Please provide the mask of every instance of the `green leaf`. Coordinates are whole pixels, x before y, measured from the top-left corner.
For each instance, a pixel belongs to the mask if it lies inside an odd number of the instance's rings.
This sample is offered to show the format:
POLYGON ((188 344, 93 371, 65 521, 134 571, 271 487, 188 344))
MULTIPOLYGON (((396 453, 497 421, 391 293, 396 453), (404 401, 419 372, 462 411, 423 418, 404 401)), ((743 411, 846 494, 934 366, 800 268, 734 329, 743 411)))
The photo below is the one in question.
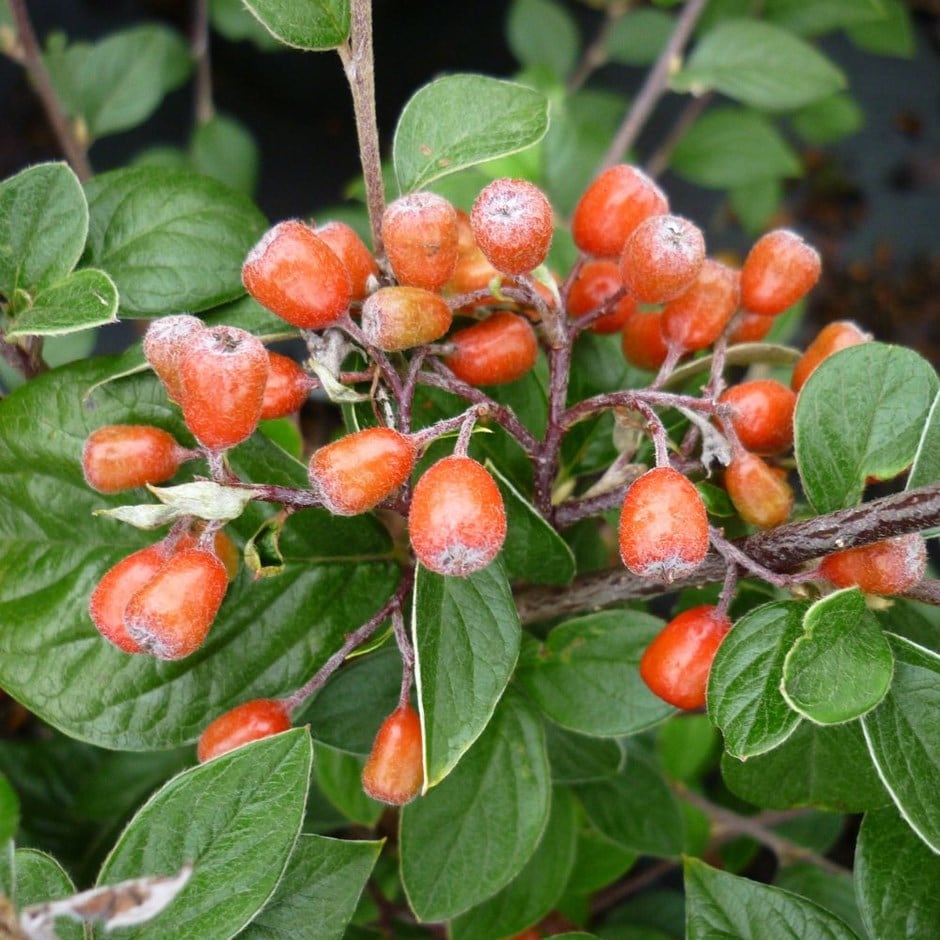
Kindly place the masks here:
POLYGON ((732 209, 746 232, 750 235, 756 235, 763 232, 767 226, 769 220, 779 208, 783 197, 783 189, 780 178, 758 179, 749 183, 729 189, 729 198, 732 209))
POLYGON ((510 49, 524 67, 546 67, 560 79, 564 79, 573 69, 577 60, 580 43, 577 25, 567 10, 554 0, 515 0, 510 7, 506 30, 506 36, 510 49))
POLYGON ((551 911, 563 892, 575 858, 576 840, 576 805, 570 791, 556 787, 552 791, 551 810, 545 830, 534 853, 517 877, 494 896, 454 919, 450 926, 450 940, 484 940, 513 935, 535 924, 551 911))
POLYGON ((507 536, 501 554, 511 580, 522 579, 538 584, 566 585, 573 579, 575 572, 575 560, 571 550, 554 528, 548 524, 532 505, 500 471, 491 460, 486 460, 486 467, 493 476, 502 494, 507 517, 507 536))
POLYGON ((303 833, 298 839, 286 871, 273 896, 260 913, 239 935, 239 940, 281 940, 288 937, 302 937, 306 940, 340 940, 351 919, 383 845, 383 841, 348 841, 303 833))
POLYGON ((782 600, 754 608, 738 621, 719 647, 710 671, 708 685, 709 715, 723 733, 727 752, 743 761, 777 747, 791 735, 800 723, 800 717, 789 708, 780 691, 785 656, 801 635, 805 604, 782 600))
POLYGON ((518 670, 518 678, 527 692, 547 716, 563 727, 586 734, 605 736, 634 734, 661 721, 674 712, 673 708, 651 693, 640 678, 638 664, 645 649, 662 627, 662 620, 632 609, 594 614, 568 621, 554 628, 543 643, 526 645, 518 670))
POLYGON ((13 838, 19 825, 20 813, 20 806, 18 797, 6 776, 0 773, 0 849, 13 838))
POLYGON ((111 278, 102 271, 91 268, 86 268, 69 274, 64 280, 47 287, 37 294, 32 305, 17 316, 13 328, 6 333, 9 338, 25 335, 62 335, 116 322, 118 305, 118 295, 116 286, 111 278))
POLYGON ((416 659, 416 681, 425 753, 426 785, 433 788, 443 780, 486 727, 507 684, 519 655, 520 632, 518 616, 504 571, 498 561, 466 578, 443 577, 420 567, 416 573, 413 624, 416 659))
POLYGON ((593 827, 602 835, 616 843, 621 847, 640 854, 668 857, 677 856, 683 849, 684 825, 679 803, 670 787, 652 763, 636 749, 630 749, 624 768, 617 777, 578 786, 575 790, 593 827))
POLYGON ((450 919, 493 895, 511 881, 532 857, 547 822, 550 805, 550 781, 541 722, 536 712, 520 695, 510 692, 504 696, 491 722, 452 773, 437 787, 404 808, 400 823, 401 876, 411 907, 422 922, 450 919))
POLYGON ((830 144, 856 133, 864 124, 864 112, 854 98, 847 93, 841 93, 821 99, 790 114, 790 122, 793 128, 803 139, 812 144, 823 145, 830 144))
MULTIPOLYGON (((34 849, 16 849, 14 863, 16 880, 15 891, 17 908, 22 909, 31 905, 67 897, 75 893, 75 886, 67 873, 53 857, 34 849)), ((56 937, 60 940, 82 940, 85 936, 85 931, 81 923, 59 918, 56 923, 56 937)))
POLYGON ((406 104, 399 118, 393 145, 393 161, 399 186, 402 192, 418 191, 440 177, 492 159, 520 151, 538 142, 546 133, 548 126, 548 107, 544 95, 525 86, 480 75, 456 74, 439 79, 418 90, 406 104))
POLYGON ((825 360, 807 380, 798 397, 794 420, 796 458, 805 493, 817 512, 825 513, 859 503, 868 476, 888 479, 905 470, 915 457, 923 428, 940 383, 931 365, 911 349, 878 343, 867 343, 839 351, 825 360))
POLYGON ((625 754, 620 744, 615 740, 578 734, 561 728, 551 722, 545 722, 546 742, 554 786, 593 782, 616 775, 624 765, 625 754))
POLYGON ((43 163, 26 169, 0 183, 0 292, 9 302, 18 290, 38 291, 65 278, 73 269, 81 256, 89 226, 88 206, 80 183, 72 170, 65 163, 43 163))
POLYGON ((52 80, 70 115, 83 121, 92 140, 137 126, 153 114, 166 94, 186 81, 191 70, 191 59, 188 46, 179 34, 162 25, 148 24, 117 31, 94 44, 76 43, 64 47, 59 43, 52 43, 45 58, 52 80))
POLYGON ((802 863, 779 868, 775 880, 776 887, 805 897, 835 914, 861 937, 865 937, 865 931, 858 908, 853 880, 851 873, 836 873, 824 870, 812 864, 802 863))
POLYGON ((815 48, 786 30, 769 23, 746 19, 723 21, 701 37, 684 66, 672 79, 671 86, 676 91, 692 91, 697 94, 713 90, 758 109, 771 111, 790 110, 833 94, 846 86, 845 75, 815 48))
POLYGON ((153 920, 122 936, 141 938, 197 936, 202 940, 232 937, 253 918, 273 894, 284 873, 302 823, 312 759, 311 741, 305 729, 294 730, 253 742, 176 776, 157 792, 128 824, 104 865, 97 883, 111 884, 134 877, 177 872, 186 862, 194 863, 194 871, 182 894, 153 920))
POLYGON ((802 723, 785 742, 773 750, 742 762, 724 754, 721 764, 721 772, 726 785, 737 796, 757 806, 770 809, 785 809, 808 805, 843 813, 859 812, 885 805, 889 799, 866 750, 864 739, 858 721, 836 726, 821 726, 810 723, 802 723))
POLYGON ((940 879, 940 857, 917 838, 893 806, 865 814, 858 837, 855 856, 855 882, 861 914, 869 934, 882 940, 905 940, 910 937, 930 937, 940 920, 940 896, 936 889, 940 879))
POLYGON ((566 890, 567 894, 584 895, 591 894, 616 880, 633 866, 638 856, 613 842, 592 828, 585 826, 579 830, 575 860, 566 890))
POLYGON ((95 177, 86 184, 91 220, 85 262, 102 268, 113 278, 119 289, 123 316, 150 316, 182 311, 197 312, 240 297, 245 292, 240 279, 243 260, 266 226, 265 220, 248 198, 207 177, 162 167, 142 167, 112 171, 95 177))
POLYGON ((321 792, 345 818, 368 828, 375 827, 385 809, 385 805, 368 797, 362 789, 361 776, 365 759, 318 744, 315 751, 315 781, 321 792))
POLYGON ((230 188, 249 195, 254 191, 257 180, 260 158, 258 147, 249 131, 239 122, 228 116, 217 114, 196 128, 190 142, 190 158, 194 169, 201 173, 214 178, 230 188))
POLYGON ((656 60, 672 33, 674 26, 674 17, 656 10, 648 9, 641 9, 630 12, 616 20, 607 35, 604 48, 610 61, 623 65, 642 67, 650 65, 656 60))
POLYGON ((659 726, 657 730, 657 755, 668 777, 686 782, 698 780, 713 768, 721 751, 719 735, 706 715, 681 714, 659 726))
POLYGON ((894 662, 890 647, 874 614, 868 609, 862 592, 854 588, 833 593, 816 602, 805 614, 802 635, 791 648, 784 662, 781 692, 790 705, 805 718, 820 724, 836 724, 859 717, 874 708, 884 697, 891 683, 894 662))
POLYGON ((240 0, 210 0, 210 14, 212 27, 224 37, 234 42, 247 40, 263 51, 281 51, 282 45, 245 7, 240 0))
POLYGON ((940 480, 940 392, 935 397, 922 430, 920 438, 909 475, 906 488, 911 489, 926 485, 940 480))
POLYGON ((936 782, 940 769, 940 726, 936 719, 940 705, 940 656, 903 638, 888 634, 895 658, 895 676, 890 690, 878 708, 861 719, 870 752, 883 782, 907 822, 933 851, 940 854, 940 806, 936 798, 936 782))
MULTIPOLYGON (((8 509, 0 515, 0 566, 7 586, 0 604, 0 685, 50 723, 73 736, 113 748, 146 749, 173 747, 194 740, 209 720, 250 698, 283 695, 301 686, 341 643, 344 635, 370 617, 392 590, 398 574, 388 560, 388 541, 378 524, 367 516, 344 520, 317 509, 292 514, 280 539, 286 567, 282 577, 252 582, 245 573, 233 582, 205 646, 191 657, 175 663, 124 654, 100 638, 87 613, 88 598, 100 577, 119 560, 155 538, 110 520, 93 518, 92 510, 123 502, 124 494, 106 498, 85 486, 80 467, 81 444, 93 428, 112 423, 143 423, 165 428, 186 443, 191 439, 155 379, 141 374, 100 388, 86 407, 82 394, 111 368, 108 360, 91 360, 42 375, 0 402, 0 498, 8 509)), ((306 468, 258 434, 230 453, 233 468, 247 479, 289 486, 306 486, 306 468)), ((242 539, 256 530, 267 511, 254 504, 232 526, 242 539)))
POLYGON ((799 176, 801 169, 799 158, 768 118, 756 112, 734 107, 723 107, 710 110, 696 121, 677 144, 669 165, 674 172, 693 183, 719 189, 738 187, 766 180, 799 176))
POLYGON ((765 6, 764 13, 767 18, 785 28, 804 35, 813 36, 863 23, 880 23, 884 18, 884 0, 813 0, 812 4, 801 0, 768 0, 765 6))
POLYGON ((687 940, 717 940, 723 938, 744 940, 804 940, 808 937, 818 940, 858 940, 857 935, 833 914, 805 898, 710 867, 698 859, 686 858, 684 867, 687 908, 687 940))
POLYGON ((901 0, 878 0, 884 12, 883 18, 857 23, 848 27, 847 32, 852 42, 864 51, 875 54, 909 59, 914 57, 917 49, 911 12, 901 0))
POLYGON ((244 0, 245 5, 271 34, 289 46, 310 51, 321 51, 335 48, 345 42, 350 30, 350 0, 244 0))

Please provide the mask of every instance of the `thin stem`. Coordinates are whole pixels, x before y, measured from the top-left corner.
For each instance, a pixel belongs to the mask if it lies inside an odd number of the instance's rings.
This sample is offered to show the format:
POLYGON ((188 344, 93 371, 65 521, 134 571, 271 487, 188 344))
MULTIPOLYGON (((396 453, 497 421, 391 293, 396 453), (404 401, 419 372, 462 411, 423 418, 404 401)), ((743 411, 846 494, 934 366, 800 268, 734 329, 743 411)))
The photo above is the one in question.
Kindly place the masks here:
POLYGON ((0 326, 0 355, 9 365, 26 379, 33 378, 39 372, 44 371, 44 364, 37 370, 30 351, 24 348, 16 341, 10 342, 5 339, 4 332, 0 326))
POLYGON ((649 433, 654 446, 656 468, 670 467, 668 445, 668 434, 659 416, 645 402, 637 401, 636 410, 640 412, 647 421, 649 433))
POLYGON ((472 408, 467 411, 461 424, 457 440, 454 449, 454 454, 458 456, 466 456, 468 451, 471 438, 477 418, 477 410, 472 408))
POLYGON ((709 414, 713 413, 715 407, 712 402, 691 396, 650 389, 637 389, 601 394, 584 400, 568 409, 559 416, 559 421, 566 431, 579 422, 587 419, 600 412, 616 408, 626 408, 639 410, 640 403, 650 407, 668 407, 684 408, 709 414))
POLYGON ((209 0, 194 0, 190 46, 195 65, 194 100, 194 115, 197 126, 207 123, 215 116, 212 81, 210 52, 209 15, 209 0))
POLYGON ((395 636, 402 660, 402 677, 399 702, 399 708, 403 707, 409 703, 410 693, 413 679, 415 663, 415 653, 414 648, 405 626, 400 604, 392 612, 392 623, 395 636))
POLYGON ((605 17, 595 36, 586 47, 578 64, 567 82, 567 94, 571 95, 578 91, 596 70, 608 62, 606 48, 609 37, 615 25, 628 11, 632 5, 631 0, 624 0, 624 2, 611 3, 605 7, 605 17))
POLYGON ((649 158, 644 168, 647 174, 654 179, 660 176, 667 168, 673 152, 678 143, 711 102, 714 93, 708 92, 697 97, 693 97, 685 106, 672 127, 659 146, 649 158))
POLYGON ((565 429, 563 418, 567 396, 572 354, 572 344, 567 342, 560 346, 550 348, 548 352, 549 380, 548 418, 544 437, 534 456, 534 489, 535 505, 547 519, 552 515, 552 491, 558 472, 560 451, 565 429))

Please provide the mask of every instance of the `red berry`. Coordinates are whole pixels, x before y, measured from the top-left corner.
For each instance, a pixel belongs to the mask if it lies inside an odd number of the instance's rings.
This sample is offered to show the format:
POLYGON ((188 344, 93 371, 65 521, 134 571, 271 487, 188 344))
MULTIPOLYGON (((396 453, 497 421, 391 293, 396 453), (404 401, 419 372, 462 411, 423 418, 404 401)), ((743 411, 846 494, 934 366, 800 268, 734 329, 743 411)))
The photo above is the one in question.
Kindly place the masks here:
POLYGON ((206 727, 199 738, 197 748, 198 762, 203 763, 250 742, 274 735, 290 729, 291 721, 286 707, 282 701, 267 699, 259 699, 246 702, 221 715, 206 727))
POLYGON ((260 419, 269 365, 267 352, 260 340, 243 330, 234 327, 218 326, 196 334, 180 362, 181 404, 186 425, 201 444, 211 450, 222 450, 239 444, 250 436, 260 419))
POLYGON ((173 436, 162 429, 145 425, 113 425, 100 428, 91 433, 84 443, 82 454, 82 466, 85 482, 100 493, 115 493, 152 483, 159 483, 171 478, 183 462, 191 457, 191 453, 179 445, 173 436))
POLYGON ((504 311, 494 313, 485 320, 455 332, 448 341, 455 346, 455 351, 444 357, 444 361, 457 377, 471 385, 492 385, 512 382, 522 377, 535 365, 538 352, 538 344, 532 327, 526 318, 504 311))
POLYGON ((487 566, 501 550, 506 534, 506 517, 502 498, 494 479, 484 467, 469 457, 454 455, 438 461, 422 475, 414 489, 409 516, 409 529, 412 547, 418 559, 425 567, 442 575, 466 576, 487 566))
POLYGON ((418 192, 403 196, 393 202, 386 208, 381 225, 384 248, 398 284, 434 291, 439 290, 453 275, 458 259, 458 234, 456 210, 445 198, 430 192, 418 192))
POLYGON ((267 350, 269 369, 264 389, 260 419, 265 420, 289 416, 299 410, 306 401, 310 390, 317 384, 296 361, 289 357, 267 350))
POLYGON ((378 732, 362 773, 362 785, 365 792, 375 800, 398 806, 408 803, 418 795, 423 785, 423 749, 420 719, 415 710, 406 704, 399 707, 385 719, 378 732))
POLYGON ((582 252, 599 257, 618 258, 627 239, 640 223, 651 216, 668 213, 668 198, 644 172, 630 165, 617 165, 602 172, 586 189, 576 206, 572 217, 571 230, 576 245, 582 252))
POLYGON ((742 450, 735 454, 724 475, 725 488, 734 506, 745 521, 762 528, 770 528, 786 522, 792 510, 795 495, 787 481, 785 470, 771 466, 759 456, 742 450))
POLYGON ((667 303, 663 309, 662 330, 667 342, 676 345, 686 351, 698 351, 706 348, 717 340, 738 308, 739 296, 739 273, 716 260, 706 259, 695 281, 679 296, 667 303))
POLYGON ((867 545, 836 552, 824 558, 819 566, 821 575, 836 586, 842 588, 856 586, 866 593, 885 595, 902 593, 918 583, 924 576, 927 559, 925 540, 921 534, 914 533, 867 545))
POLYGON ((339 221, 330 221, 315 229, 315 233, 336 255, 345 267, 350 278, 353 300, 361 300, 367 296, 369 279, 379 277, 379 269, 374 257, 360 237, 351 226, 339 221))
POLYGON ((438 295, 422 288, 397 286, 381 288, 367 298, 362 306, 361 327, 369 343, 385 351, 398 351, 430 343, 444 335, 450 327, 452 320, 452 313, 447 303, 438 295))
POLYGON ((852 321, 835 321, 825 326, 807 348, 795 367, 791 379, 791 388, 798 393, 809 377, 822 362, 837 351, 870 341, 871 335, 863 331, 852 321))
MULTIPOLYGON (((611 297, 624 288, 617 263, 610 260, 591 260, 583 264, 567 295, 567 311, 570 317, 578 318, 605 305, 611 297)), ((590 324, 589 329, 596 334, 609 334, 621 331, 629 318, 636 312, 636 301, 630 296, 624 296, 608 312, 601 315, 590 324)))
POLYGON ((500 272, 491 264, 478 245, 471 226, 469 216, 465 212, 458 210, 458 260, 454 273, 444 287, 444 293, 449 295, 464 294, 486 289, 493 280, 501 277, 500 272))
POLYGON ((171 399, 178 402, 181 394, 179 382, 179 362, 188 345, 192 336, 206 327, 203 321, 196 317, 184 314, 163 317, 152 322, 145 333, 142 343, 142 350, 145 357, 166 388, 171 399))
POLYGON ((646 684, 655 695, 678 708, 689 710, 701 708, 706 704, 706 691, 709 672, 719 646, 731 627, 729 618, 710 605, 703 605, 685 611, 670 621, 648 646, 640 660, 640 674, 646 684))
POLYGON ((171 556, 144 586, 134 594, 125 608, 124 621, 128 633, 143 649, 159 658, 168 660, 186 657, 200 648, 222 603, 228 584, 228 578, 225 566, 213 553, 197 548, 185 548, 171 556))
POLYGON ((746 310, 763 315, 775 315, 783 312, 808 293, 818 280, 821 272, 821 261, 818 253, 797 234, 784 228, 765 233, 752 247, 741 270, 741 303, 746 310))
POLYGON ((619 527, 619 543, 621 558, 628 569, 639 576, 670 582, 689 575, 700 565, 708 551, 709 541, 707 514, 702 499, 694 486, 684 475, 669 467, 657 467, 643 474, 628 488, 623 504, 619 527))
POLYGON ((774 380, 756 380, 741 383, 728 389, 719 399, 731 409, 730 421, 739 440, 745 449, 758 454, 773 455, 787 450, 793 442, 793 419, 796 397, 792 391, 781 383, 774 380))
POLYGON ((705 241, 700 229, 687 219, 672 215, 655 215, 642 222, 627 239, 620 260, 620 271, 625 286, 639 303, 663 303, 680 295, 694 283, 705 260, 705 241))
POLYGON ((668 349, 662 328, 662 312, 657 310, 637 310, 627 321, 624 326, 621 341, 623 354, 629 363, 638 368, 654 372, 658 370, 668 356, 668 349))
POLYGON ((495 180, 481 190, 472 208, 470 220, 477 243, 488 260, 501 272, 511 275, 520 275, 532 271, 546 259, 553 234, 553 212, 549 200, 537 186, 525 180, 503 178, 495 180))
MULTIPOLYGON (((225 567, 229 582, 234 581, 240 569, 241 553, 236 545, 223 529, 218 529, 213 537, 211 550, 222 562, 225 567)), ((195 547, 206 524, 203 520, 198 520, 191 525, 189 531, 181 533, 172 547, 172 553, 195 547)))
POLYGON ((409 438, 390 428, 373 427, 346 436, 315 451, 310 460, 308 474, 312 486, 328 510, 337 515, 353 515, 367 511, 388 497, 406 482, 413 468, 416 454, 414 446, 409 438))
POLYGON ((758 342, 764 339, 770 331, 774 322, 773 318, 744 311, 740 316, 736 324, 729 335, 729 342, 733 344, 758 342))
POLYGON ((340 259, 310 227, 297 220, 287 220, 276 225, 268 231, 250 251, 243 265, 242 278, 246 289, 257 301, 287 322, 303 329, 319 330, 334 324, 347 309, 353 294, 350 275, 340 259))

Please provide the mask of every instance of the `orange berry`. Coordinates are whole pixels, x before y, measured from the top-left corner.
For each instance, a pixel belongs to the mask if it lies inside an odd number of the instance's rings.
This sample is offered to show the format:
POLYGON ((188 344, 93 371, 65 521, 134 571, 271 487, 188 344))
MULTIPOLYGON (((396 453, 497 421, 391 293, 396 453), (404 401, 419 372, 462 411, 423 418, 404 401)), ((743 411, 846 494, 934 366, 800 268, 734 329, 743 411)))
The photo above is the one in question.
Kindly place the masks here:
POLYGON ((217 326, 196 335, 181 359, 179 369, 182 393, 180 402, 187 427, 203 446, 211 450, 222 450, 239 444, 250 436, 260 419, 269 366, 267 351, 260 340, 243 330, 233 327, 217 326))
POLYGON ((719 645, 732 627, 729 618, 710 605, 702 605, 685 611, 670 621, 648 646, 640 660, 640 674, 649 689, 660 698, 680 709, 691 710, 705 707, 708 675, 719 645))
POLYGON ((458 234, 456 210, 445 198, 430 192, 419 192, 405 195, 391 203, 384 212, 381 225, 384 248, 390 265, 399 284, 434 291, 439 290, 453 275, 458 259, 458 234))
POLYGON ((770 331, 774 322, 772 317, 752 313, 744 311, 729 335, 729 343, 734 344, 758 342, 764 339, 770 331))
POLYGON ((222 603, 228 584, 228 576, 224 565, 213 553, 197 548, 186 548, 173 554, 147 582, 131 598, 124 611, 124 623, 129 635, 143 649, 161 659, 170 660, 184 658, 200 648, 222 603))
POLYGON ((915 533, 833 553, 825 557, 820 564, 820 574, 836 586, 842 588, 857 586, 864 592, 881 595, 899 594, 914 586, 923 578, 926 568, 927 557, 925 540, 921 534, 915 533))
POLYGON ((818 280, 821 272, 820 254, 795 233, 784 228, 765 233, 752 247, 741 270, 741 303, 746 310, 762 315, 775 315, 783 312, 808 293, 818 280))
POLYGON ((743 450, 735 454, 724 475, 725 488, 734 506, 745 521, 762 528, 770 528, 786 522, 792 510, 795 495, 787 480, 785 470, 771 466, 759 456, 743 450))
MULTIPOLYGON (((611 260, 589 260, 583 264, 567 295, 567 311, 570 317, 578 318, 605 305, 611 297, 624 288, 617 263, 611 260)), ((625 296, 615 304, 611 310, 594 320, 588 328, 598 334, 609 334, 621 331, 629 318, 636 312, 636 301, 630 296, 625 296)))
POLYGON ((340 221, 330 221, 314 230, 316 235, 330 248, 343 264, 349 274, 353 301, 367 297, 369 278, 379 276, 379 269, 374 257, 366 245, 352 227, 340 221))
MULTIPOLYGON (((236 545, 223 529, 219 529, 215 533, 212 544, 212 551, 222 562, 225 567, 229 582, 234 581, 240 569, 241 553, 236 545)), ((173 546, 172 552, 176 553, 185 549, 196 547, 200 536, 206 524, 203 520, 196 520, 188 531, 180 534, 173 546)))
POLYGON ((311 485, 328 510, 337 515, 354 515, 367 511, 388 497, 406 482, 412 471, 416 455, 414 446, 410 439, 391 428, 373 427, 351 434, 319 448, 310 458, 308 474, 311 485))
POLYGON ((197 759, 201 764, 247 743, 277 734, 290 729, 291 721, 286 707, 282 701, 267 699, 258 699, 246 702, 221 715, 206 727, 199 738, 197 746, 197 759))
POLYGON ((163 317, 152 322, 145 333, 142 343, 142 350, 145 357, 166 388, 171 400, 178 402, 181 394, 179 382, 179 362, 193 334, 205 329, 205 324, 197 317, 184 314, 163 317))
POLYGON ((395 286, 382 288, 370 295, 362 306, 361 326, 364 334, 369 343, 385 351, 398 351, 430 343, 444 335, 451 326, 452 313, 447 303, 439 295, 418 287, 395 286))
POLYGON ((298 411, 306 401, 310 390, 317 384, 296 361, 289 357, 267 350, 269 369, 263 395, 260 419, 267 420, 288 416, 298 411))
POLYGON ((662 329, 662 312, 657 310, 637 310, 625 323, 622 334, 621 343, 623 354, 628 362, 638 368, 654 372, 658 370, 668 356, 668 348, 662 329))
POLYGON ((398 806, 408 803, 418 795, 423 785, 423 743, 419 716, 409 704, 401 705, 385 719, 377 734, 362 773, 362 785, 364 790, 372 799, 398 806))
POLYGON ((457 377, 471 385, 492 385, 512 382, 522 377, 535 365, 538 352, 538 345, 533 328, 526 318, 504 311, 494 313, 486 319, 456 332, 448 340, 456 350, 444 357, 444 361, 457 377))
POLYGON ((627 239, 640 223, 651 216, 668 213, 668 198, 647 175, 635 167, 621 164, 604 170, 586 189, 576 206, 572 217, 571 232, 576 245, 582 252, 599 257, 614 258, 619 257, 627 239))
POLYGON ((488 260, 501 272, 512 275, 529 273, 545 260, 552 240, 553 230, 553 212, 549 200, 537 186, 525 180, 504 178, 492 181, 480 192, 472 208, 470 219, 473 232, 480 248, 488 260))
POLYGON ((621 557, 626 567, 635 574, 668 582, 690 575, 703 562, 709 546, 708 521, 704 504, 696 488, 684 475, 669 467, 657 467, 640 476, 627 490, 622 507, 619 528, 619 545, 621 557))
POLYGON ((662 303, 677 297, 690 287, 697 277, 705 260, 705 243, 701 230, 686 218, 673 215, 656 215, 648 218, 637 227, 624 244, 620 262, 621 276, 625 286, 639 303, 662 303))
POLYGON ((720 402, 729 405, 731 410, 730 421, 739 440, 745 449, 754 453, 765 455, 777 454, 787 450, 793 442, 793 419, 796 397, 792 391, 781 383, 774 380, 755 380, 741 383, 728 389, 720 398, 720 402))
POLYGON ((260 303, 285 321, 303 329, 319 330, 334 324, 348 308, 352 295, 351 275, 335 252, 308 226, 297 220, 288 220, 278 224, 269 230, 249 252, 242 269, 242 280, 249 293, 260 303))
POLYGON ((853 321, 835 321, 825 326, 807 348, 794 368, 791 380, 791 388, 798 393, 809 377, 824 360, 839 350, 868 342, 872 339, 871 335, 861 330, 853 321))
POLYGON ((506 517, 502 498, 494 479, 482 465, 469 457, 453 455, 437 462, 422 475, 414 489, 409 515, 409 529, 412 547, 420 563, 438 574, 464 577, 487 566, 501 550, 506 534, 506 517))
POLYGON ((698 351, 706 348, 717 340, 737 310, 739 299, 739 277, 738 272, 712 259, 706 259, 696 279, 689 288, 680 295, 666 304, 662 311, 662 331, 668 343, 677 345, 685 351, 698 351))
POLYGON ((171 434, 159 428, 145 425, 112 425, 102 427, 91 433, 84 443, 82 454, 82 468, 84 477, 89 486, 101 493, 114 493, 152 483, 159 483, 171 478, 182 463, 193 455, 179 444, 171 434))

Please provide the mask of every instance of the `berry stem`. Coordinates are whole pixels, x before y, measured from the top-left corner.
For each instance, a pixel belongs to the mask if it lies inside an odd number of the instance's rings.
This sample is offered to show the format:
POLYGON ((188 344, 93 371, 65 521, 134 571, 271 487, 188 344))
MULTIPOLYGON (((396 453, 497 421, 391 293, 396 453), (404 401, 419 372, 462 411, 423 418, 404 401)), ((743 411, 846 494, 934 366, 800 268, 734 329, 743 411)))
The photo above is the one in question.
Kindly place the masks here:
POLYGON ((642 401, 637 401, 635 406, 637 411, 645 417, 648 423, 648 430, 654 445, 655 455, 655 462, 657 467, 670 467, 668 441, 668 434, 660 418, 649 405, 642 401))
POLYGON ((584 400, 561 413, 558 420, 564 430, 568 430, 576 424, 591 417, 600 412, 616 408, 640 409, 641 404, 647 407, 665 407, 684 408, 709 414, 714 412, 715 406, 712 402, 690 396, 649 389, 636 389, 601 394, 584 400))
POLYGON ((400 604, 393 609, 391 617, 395 636, 402 660, 402 678, 399 702, 399 708, 409 704, 410 692, 413 680, 415 661, 415 651, 404 622, 400 604))

